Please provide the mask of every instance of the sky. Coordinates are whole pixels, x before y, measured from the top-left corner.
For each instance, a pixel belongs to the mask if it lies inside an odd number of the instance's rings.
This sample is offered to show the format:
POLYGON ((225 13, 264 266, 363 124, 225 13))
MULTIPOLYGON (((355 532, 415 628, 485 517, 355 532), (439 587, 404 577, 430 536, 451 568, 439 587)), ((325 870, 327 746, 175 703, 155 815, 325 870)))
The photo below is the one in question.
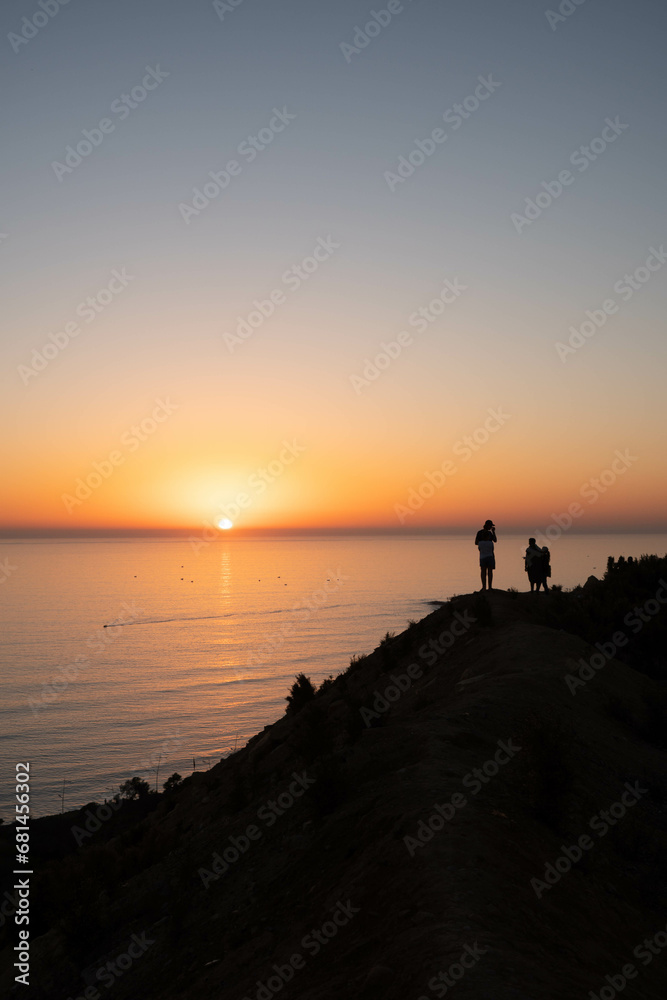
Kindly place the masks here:
POLYGON ((380 0, 375 5, 357 0, 237 0, 233 2, 5 0, 0 15, 3 155, 0 241, 2 296, 2 531, 197 528, 209 532, 257 529, 460 530, 487 520, 516 530, 570 519, 578 531, 665 529, 665 306, 667 211, 664 195, 664 47, 667 12, 657 0, 538 3, 527 0, 380 0))

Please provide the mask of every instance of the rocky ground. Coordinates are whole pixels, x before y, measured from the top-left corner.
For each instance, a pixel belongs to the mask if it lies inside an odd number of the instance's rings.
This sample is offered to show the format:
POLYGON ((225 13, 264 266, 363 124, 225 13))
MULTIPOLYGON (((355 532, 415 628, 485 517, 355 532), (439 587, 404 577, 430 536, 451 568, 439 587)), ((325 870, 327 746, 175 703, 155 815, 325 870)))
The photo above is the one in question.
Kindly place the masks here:
MULTIPOLYGON (((70 831, 82 814, 35 821, 35 843, 42 860, 31 898, 34 911, 31 987, 13 986, 10 952, 17 932, 10 920, 2 929, 3 993, 38 998, 201 1000, 267 1000, 275 995, 311 1000, 352 997, 423 1000, 453 994, 457 999, 546 1000, 614 996, 664 1000, 667 982, 667 759, 663 683, 614 659, 583 672, 591 678, 573 688, 572 680, 597 650, 580 637, 558 628, 558 609, 569 595, 493 593, 455 598, 352 665, 302 707, 267 728, 238 753, 149 804, 128 803, 77 848, 70 831)), ((0 847, 8 855, 8 829, 0 847)))

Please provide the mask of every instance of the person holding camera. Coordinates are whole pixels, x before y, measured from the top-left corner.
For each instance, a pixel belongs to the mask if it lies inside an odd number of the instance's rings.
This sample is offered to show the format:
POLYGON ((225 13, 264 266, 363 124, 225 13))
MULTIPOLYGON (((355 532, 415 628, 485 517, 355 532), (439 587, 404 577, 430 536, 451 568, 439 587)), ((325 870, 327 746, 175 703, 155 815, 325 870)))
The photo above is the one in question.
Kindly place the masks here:
POLYGON ((482 587, 482 591, 492 590, 493 571, 495 568, 495 563, 494 544, 497 540, 495 530, 495 526, 491 520, 487 520, 482 528, 477 533, 475 539, 475 543, 478 548, 480 556, 480 566, 482 587))

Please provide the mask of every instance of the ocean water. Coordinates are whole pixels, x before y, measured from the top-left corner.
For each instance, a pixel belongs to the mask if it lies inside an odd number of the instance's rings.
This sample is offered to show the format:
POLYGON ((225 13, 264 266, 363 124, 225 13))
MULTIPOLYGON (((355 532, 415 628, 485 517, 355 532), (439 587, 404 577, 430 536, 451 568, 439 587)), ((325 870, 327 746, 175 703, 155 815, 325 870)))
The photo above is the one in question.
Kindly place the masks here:
MULTIPOLYGON (((168 775, 206 769, 284 713, 285 697, 297 672, 305 672, 315 683, 346 668, 352 655, 372 651, 387 631, 399 631, 432 611, 428 602, 479 589, 478 557, 471 537, 440 536, 222 538, 196 552, 184 540, 3 540, 0 554, 13 568, 0 587, 0 691, 4 721, 0 738, 0 814, 8 822, 13 814, 12 785, 16 762, 31 762, 33 815, 44 815, 111 796, 123 780, 136 774, 161 788, 168 775)), ((667 553, 667 535, 569 535, 551 545, 553 581, 571 587, 605 571, 607 556, 667 553)), ((522 560, 526 537, 504 536, 496 546, 496 586, 527 589, 522 560)))

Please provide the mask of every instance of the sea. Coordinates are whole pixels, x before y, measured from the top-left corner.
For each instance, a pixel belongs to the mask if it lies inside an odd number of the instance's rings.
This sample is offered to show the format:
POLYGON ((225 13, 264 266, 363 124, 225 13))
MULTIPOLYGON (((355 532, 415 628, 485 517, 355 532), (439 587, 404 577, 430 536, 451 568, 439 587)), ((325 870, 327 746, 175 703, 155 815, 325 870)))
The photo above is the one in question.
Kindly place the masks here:
MULTIPOLYGON (((32 816, 48 815, 112 797, 124 780, 137 775, 159 790, 169 776, 208 769, 284 714, 287 694, 297 674, 304 672, 315 684, 346 669, 352 656, 370 653, 387 633, 397 633, 434 610, 434 602, 480 589, 478 555, 471 536, 421 536, 223 537, 196 548, 186 539, 0 539, 0 619, 0 694, 3 722, 0 738, 0 817, 9 823, 14 815, 14 772, 18 763, 30 763, 32 816)), ((570 588, 604 572, 608 557, 667 554, 667 534, 564 534, 551 544, 552 582, 570 588)), ((494 585, 528 590, 522 561, 526 536, 498 536, 494 585)))

